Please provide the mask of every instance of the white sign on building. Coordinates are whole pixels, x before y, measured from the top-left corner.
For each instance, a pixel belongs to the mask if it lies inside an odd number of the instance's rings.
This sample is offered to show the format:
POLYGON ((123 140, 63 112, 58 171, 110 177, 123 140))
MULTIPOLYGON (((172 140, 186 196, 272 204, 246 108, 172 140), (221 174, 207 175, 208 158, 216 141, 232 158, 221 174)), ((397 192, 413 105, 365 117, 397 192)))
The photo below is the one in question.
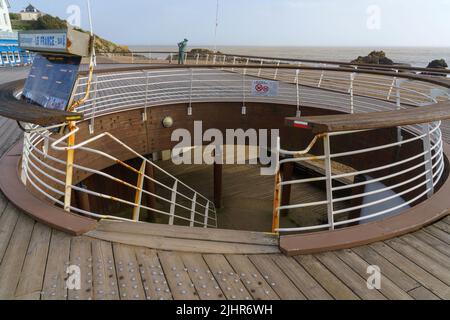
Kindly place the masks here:
POLYGON ((277 81, 261 80, 253 80, 252 83, 252 96, 257 97, 274 97, 278 96, 279 87, 279 83, 277 81))

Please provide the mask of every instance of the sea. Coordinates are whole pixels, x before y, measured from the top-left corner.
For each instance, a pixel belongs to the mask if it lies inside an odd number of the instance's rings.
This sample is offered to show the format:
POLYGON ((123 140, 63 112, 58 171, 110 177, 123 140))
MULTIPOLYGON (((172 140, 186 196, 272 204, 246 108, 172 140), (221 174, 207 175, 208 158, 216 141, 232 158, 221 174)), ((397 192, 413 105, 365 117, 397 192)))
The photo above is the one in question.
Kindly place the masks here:
MULTIPOLYGON (((384 51, 388 57, 396 63, 402 63, 417 67, 426 67, 430 61, 437 59, 445 59, 450 65, 450 47, 281 47, 239 46, 218 46, 217 50, 223 53, 284 58, 323 60, 343 62, 349 62, 355 59, 359 56, 366 56, 372 51, 384 51)), ((137 45, 132 45, 128 47, 133 51, 177 51, 176 45, 172 46, 167 46, 157 45, 153 46, 137 45)), ((213 50, 213 46, 192 45, 189 49, 200 48, 205 48, 213 50)))

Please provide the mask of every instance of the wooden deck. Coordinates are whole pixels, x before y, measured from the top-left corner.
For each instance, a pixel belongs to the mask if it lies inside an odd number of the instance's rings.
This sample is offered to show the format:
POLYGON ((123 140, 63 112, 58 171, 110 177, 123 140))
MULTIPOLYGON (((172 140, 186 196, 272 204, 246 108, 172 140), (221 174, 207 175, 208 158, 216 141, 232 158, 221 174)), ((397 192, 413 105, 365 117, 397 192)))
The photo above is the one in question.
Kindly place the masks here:
MULTIPOLYGON (((202 299, 258 300, 277 299, 340 299, 344 300, 365 299, 450 299, 450 217, 410 235, 353 249, 294 257, 287 257, 278 253, 266 254, 225 254, 180 252, 146 248, 97 239, 87 236, 73 237, 50 228, 31 219, 0 194, 0 299, 59 300, 118 299, 202 299), (78 291, 66 290, 66 268, 71 265, 78 265, 81 270, 82 289, 78 291), (381 290, 368 290, 366 283, 368 265, 378 265, 382 273, 381 290)), ((20 132, 13 121, 0 118, 0 156, 20 137, 20 132)), ((445 138, 450 136, 449 124, 445 123, 443 127, 445 138)))

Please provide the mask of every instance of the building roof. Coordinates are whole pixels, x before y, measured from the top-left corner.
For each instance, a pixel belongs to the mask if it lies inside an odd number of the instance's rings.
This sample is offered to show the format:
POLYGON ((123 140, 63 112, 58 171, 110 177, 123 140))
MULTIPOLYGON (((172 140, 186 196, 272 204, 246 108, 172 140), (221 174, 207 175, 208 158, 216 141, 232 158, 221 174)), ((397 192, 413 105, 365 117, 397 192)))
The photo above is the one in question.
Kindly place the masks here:
POLYGON ((25 9, 20 12, 35 13, 40 13, 40 11, 32 5, 30 3, 25 9))

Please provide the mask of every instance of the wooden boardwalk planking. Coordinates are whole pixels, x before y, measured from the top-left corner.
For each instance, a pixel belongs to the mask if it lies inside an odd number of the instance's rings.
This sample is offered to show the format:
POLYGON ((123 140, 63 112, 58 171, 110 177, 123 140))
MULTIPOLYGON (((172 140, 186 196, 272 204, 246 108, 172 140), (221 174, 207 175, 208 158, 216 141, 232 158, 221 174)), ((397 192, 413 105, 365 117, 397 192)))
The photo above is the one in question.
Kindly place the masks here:
POLYGON ((168 285, 167 280, 163 271, 159 260, 156 251, 145 248, 136 248, 136 254, 141 274, 142 281, 146 295, 148 300, 172 300, 172 295, 168 285))
POLYGON ((147 298, 143 288, 141 276, 135 252, 133 247, 120 244, 114 244, 113 249, 115 260, 115 264, 118 281, 120 297, 123 300, 141 300, 147 298))
POLYGON ((228 261, 235 271, 240 279, 242 281, 249 292, 255 300, 279 300, 278 296, 269 283, 271 280, 268 275, 262 275, 252 263, 247 256, 241 255, 227 255, 226 257, 228 261))
POLYGON ((52 233, 47 262, 41 299, 46 300, 66 300, 68 296, 66 283, 67 277, 67 267, 69 267, 70 247, 71 237, 61 232, 52 229, 52 233))
POLYGON ((311 255, 307 256, 299 256, 295 258, 310 275, 333 297, 338 300, 359 300, 360 298, 351 290, 335 275, 324 266, 316 257, 311 255))
MULTIPOLYGON (((292 281, 289 274, 285 273, 286 272, 279 268, 271 256, 253 255, 249 257, 255 266, 260 272, 262 274, 270 280, 270 284, 273 289, 278 295, 282 300, 303 300, 307 298, 301 292, 295 284, 295 277, 292 281)), ((294 272, 294 276, 296 276, 297 272, 294 272)))
POLYGON ((50 228, 39 223, 36 223, 33 231, 27 253, 22 270, 21 271, 19 282, 15 294, 16 298, 21 298, 39 300, 43 285, 44 278, 43 276, 45 272, 51 236, 51 230, 50 228))

